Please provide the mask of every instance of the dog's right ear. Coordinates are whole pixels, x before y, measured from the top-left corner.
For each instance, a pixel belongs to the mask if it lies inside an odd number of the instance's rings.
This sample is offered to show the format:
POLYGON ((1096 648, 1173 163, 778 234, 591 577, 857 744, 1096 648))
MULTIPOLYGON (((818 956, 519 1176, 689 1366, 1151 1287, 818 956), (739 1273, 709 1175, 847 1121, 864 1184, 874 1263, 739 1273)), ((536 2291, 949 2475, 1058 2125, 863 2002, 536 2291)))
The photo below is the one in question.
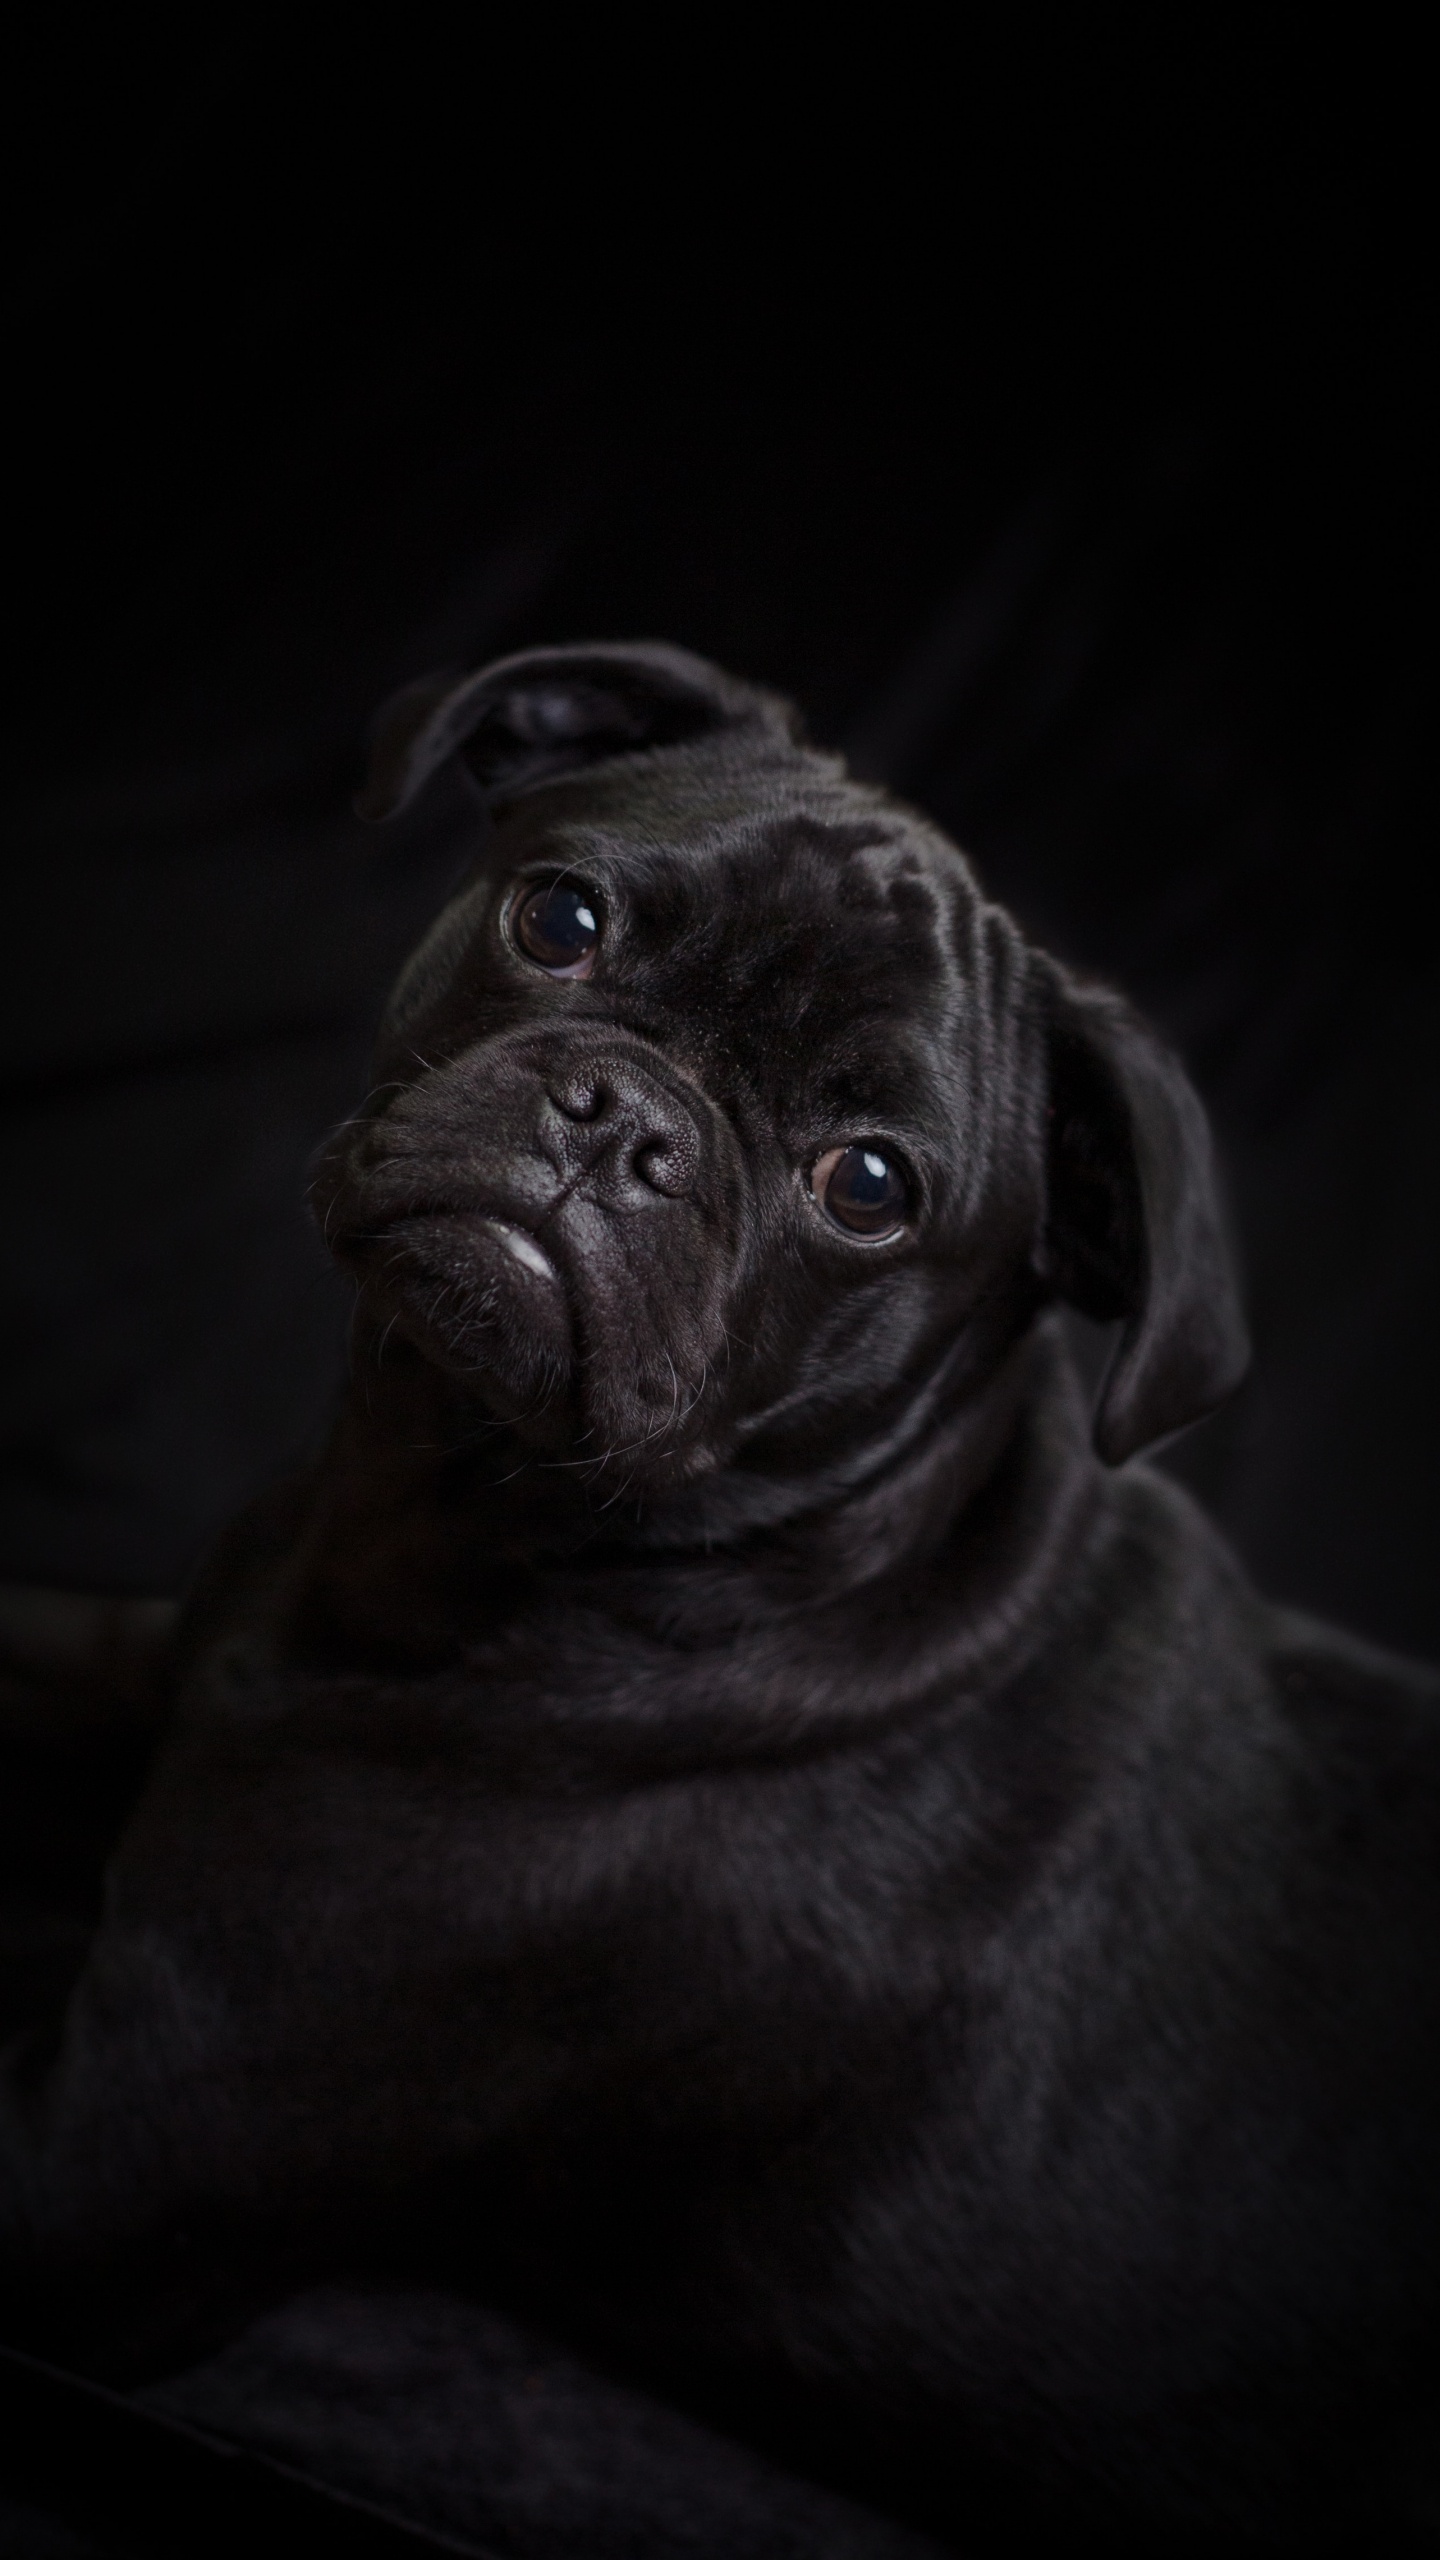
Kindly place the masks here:
POLYGON ((681 649, 659 643, 613 643, 527 650, 466 676, 429 676, 407 686, 383 707, 375 722, 367 781, 355 804, 357 815, 374 823, 405 809, 440 766, 458 754, 468 777, 486 799, 502 799, 528 787, 619 754, 682 743, 720 730, 747 729, 798 744, 798 718, 784 701, 681 649))

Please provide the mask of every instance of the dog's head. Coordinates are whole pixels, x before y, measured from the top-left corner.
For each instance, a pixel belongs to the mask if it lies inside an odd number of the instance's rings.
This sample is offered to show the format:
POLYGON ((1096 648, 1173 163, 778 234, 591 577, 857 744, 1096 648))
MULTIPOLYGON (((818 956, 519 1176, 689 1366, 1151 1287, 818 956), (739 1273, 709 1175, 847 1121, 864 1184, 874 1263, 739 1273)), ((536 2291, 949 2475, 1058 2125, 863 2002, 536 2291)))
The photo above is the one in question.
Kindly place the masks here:
POLYGON ((737 1460, 759 1470, 820 1464, 884 1430, 927 1392, 985 1375, 1048 1298, 1123 1324, 1096 1416, 1096 1446, 1112 1462, 1207 1411, 1238 1378, 1245 1353, 1201 1110, 1176 1061, 1120 1000, 1077 984, 983 897, 959 852, 931 826, 805 744, 786 705, 679 650, 642 644, 530 651, 468 678, 413 686, 381 716, 362 816, 389 817, 455 756, 491 811, 474 870, 402 974, 383 1028, 372 1103, 330 1145, 319 1186, 327 1231, 376 1313, 538 1448, 646 1490, 737 1460))

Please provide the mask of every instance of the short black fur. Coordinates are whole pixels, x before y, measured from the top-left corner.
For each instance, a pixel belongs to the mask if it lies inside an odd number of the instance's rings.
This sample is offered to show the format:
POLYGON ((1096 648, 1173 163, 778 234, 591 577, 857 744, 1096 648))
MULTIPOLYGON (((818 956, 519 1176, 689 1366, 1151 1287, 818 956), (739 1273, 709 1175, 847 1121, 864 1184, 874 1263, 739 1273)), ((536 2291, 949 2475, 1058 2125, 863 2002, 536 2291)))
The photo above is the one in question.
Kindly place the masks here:
POLYGON ((1129 1457, 1222 1398, 1242 1369, 1243 1335, 1203 1115, 1177 1063, 1129 1008, 1032 949, 936 831, 804 744, 785 707, 677 651, 643 646, 544 652, 411 689, 380 723, 368 811, 396 809, 449 754, 466 756, 491 805, 475 868, 403 975, 382 1030, 372 1095, 328 1147, 316 1194, 328 1237, 358 1278, 353 1387, 323 1456, 240 1523, 203 1576, 182 1628, 168 1735, 111 1870, 104 1917, 62 2025, 11 2056, 5 2239, 37 2331, 120 2357, 301 2274, 382 2259, 495 2290, 716 2407, 782 2410, 793 2440, 962 2536, 1023 2507, 1119 2533, 1315 2550, 1380 2512, 1419 2514, 1436 2308, 1440 1730, 1432 1678, 1262 1604, 1186 1497, 1129 1457), (838 1233, 808 1179, 827 1149, 862 1141, 905 1169, 909 1227, 876 1245, 838 1233), (601 926, 592 975, 552 978, 513 939, 515 897, 556 877, 583 883, 601 926), (1091 1429, 1063 1343, 1062 1299, 1121 1328, 1091 1429))

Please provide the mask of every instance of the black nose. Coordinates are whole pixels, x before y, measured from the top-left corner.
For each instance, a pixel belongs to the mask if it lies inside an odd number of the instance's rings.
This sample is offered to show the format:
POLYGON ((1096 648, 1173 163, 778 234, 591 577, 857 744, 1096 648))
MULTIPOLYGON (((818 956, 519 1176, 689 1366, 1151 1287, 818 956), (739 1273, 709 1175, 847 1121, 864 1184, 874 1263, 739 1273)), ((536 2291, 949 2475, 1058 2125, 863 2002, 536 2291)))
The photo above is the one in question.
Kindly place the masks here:
POLYGON ((630 1060, 607 1058, 578 1065, 546 1081, 550 1100, 562 1119, 586 1130, 589 1162, 598 1162, 602 1155, 627 1180, 645 1191, 676 1199, 686 1197, 693 1189, 700 1170, 700 1139, 694 1120, 681 1098, 630 1060))

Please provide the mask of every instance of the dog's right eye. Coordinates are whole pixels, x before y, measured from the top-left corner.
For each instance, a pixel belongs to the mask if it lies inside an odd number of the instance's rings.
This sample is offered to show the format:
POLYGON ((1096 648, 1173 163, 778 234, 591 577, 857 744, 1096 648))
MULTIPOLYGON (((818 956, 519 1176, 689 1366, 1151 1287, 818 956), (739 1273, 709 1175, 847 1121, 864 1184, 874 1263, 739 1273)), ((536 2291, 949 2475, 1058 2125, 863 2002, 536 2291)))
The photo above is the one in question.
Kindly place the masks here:
POLYGON ((592 892, 580 884, 556 882, 521 891, 511 911, 510 928, 513 940, 526 956, 552 975, 579 979, 590 974, 600 937, 599 910, 592 892))

